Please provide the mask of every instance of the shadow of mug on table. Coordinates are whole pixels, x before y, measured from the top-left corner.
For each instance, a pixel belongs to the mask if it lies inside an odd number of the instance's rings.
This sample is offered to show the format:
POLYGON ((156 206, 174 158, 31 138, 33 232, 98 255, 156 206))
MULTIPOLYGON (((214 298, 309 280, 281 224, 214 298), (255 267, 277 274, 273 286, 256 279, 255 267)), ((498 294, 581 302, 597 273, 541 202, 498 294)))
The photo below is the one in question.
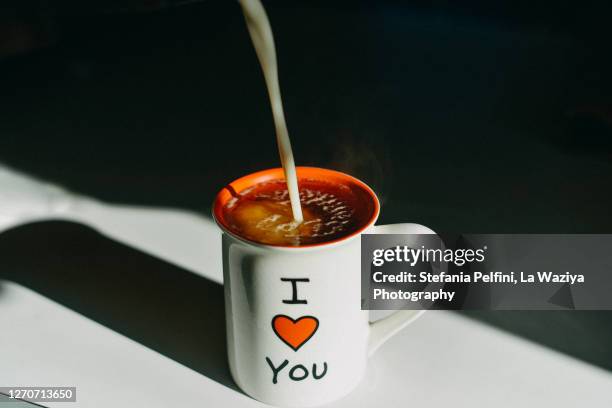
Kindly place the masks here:
POLYGON ((31 289, 79 313, 228 387, 240 392, 231 377, 227 362, 223 287, 219 284, 105 237, 91 228, 76 223, 60 221, 46 221, 21 226, 0 234, 0 279, 11 280, 31 289))

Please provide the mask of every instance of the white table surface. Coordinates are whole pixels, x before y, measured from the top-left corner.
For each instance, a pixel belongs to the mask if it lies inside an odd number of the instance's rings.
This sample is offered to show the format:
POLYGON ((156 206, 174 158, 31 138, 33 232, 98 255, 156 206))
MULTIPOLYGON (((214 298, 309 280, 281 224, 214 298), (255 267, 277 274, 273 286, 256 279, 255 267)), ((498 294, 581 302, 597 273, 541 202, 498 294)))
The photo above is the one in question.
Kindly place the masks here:
MULTIPOLYGON (((612 374, 593 366, 451 312, 430 312, 384 345, 371 359, 369 373, 356 392, 331 405, 341 407, 417 406, 426 407, 612 407, 612 374)), ((264 405, 225 385, 219 383, 15 283, 0 280, 0 386, 77 386, 77 403, 46 403, 50 407, 255 407, 264 405)), ((11 170, 0 167, 0 230, 35 219, 63 218, 80 221, 96 228, 106 235, 218 282, 222 282, 219 233, 209 219, 185 211, 105 205, 29 179, 11 170)))

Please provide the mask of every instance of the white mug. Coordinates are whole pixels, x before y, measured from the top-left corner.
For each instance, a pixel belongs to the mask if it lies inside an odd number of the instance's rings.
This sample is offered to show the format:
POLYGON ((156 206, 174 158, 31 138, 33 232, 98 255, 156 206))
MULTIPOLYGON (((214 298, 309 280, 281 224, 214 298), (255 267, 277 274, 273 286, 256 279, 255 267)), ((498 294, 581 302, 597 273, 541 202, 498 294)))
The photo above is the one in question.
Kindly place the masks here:
POLYGON ((222 231, 222 246, 228 354, 230 370, 235 382, 246 394, 265 403, 286 407, 307 407, 319 405, 335 400, 347 394, 356 387, 365 374, 368 357, 384 342, 424 312, 411 310, 399 311, 379 321, 369 323, 367 311, 361 310, 360 233, 412 234, 434 234, 429 228, 416 224, 374 225, 379 214, 379 201, 370 187, 352 176, 331 170, 308 167, 297 167, 298 179, 318 179, 349 185, 369 203, 371 210, 368 222, 354 233, 331 242, 297 247, 280 247, 252 242, 230 232, 223 214, 223 209, 231 199, 246 189, 262 182, 283 179, 282 169, 271 169, 249 175, 232 182, 218 194, 213 207, 214 218, 222 231))

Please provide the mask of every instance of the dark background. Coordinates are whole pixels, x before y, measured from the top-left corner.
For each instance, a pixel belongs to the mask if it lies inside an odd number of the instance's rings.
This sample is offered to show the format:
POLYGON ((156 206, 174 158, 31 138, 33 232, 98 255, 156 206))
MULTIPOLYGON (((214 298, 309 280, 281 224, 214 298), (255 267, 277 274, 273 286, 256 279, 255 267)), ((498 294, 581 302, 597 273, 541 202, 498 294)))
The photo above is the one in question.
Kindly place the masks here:
MULTIPOLYGON (((611 7, 605 2, 459 1, 371 2, 265 1, 276 37, 285 108, 297 163, 340 169, 362 178, 379 192, 383 202, 381 223, 412 221, 427 225, 435 230, 478 233, 612 233, 612 110, 611 7)), ((187 208, 209 215, 211 199, 224 183, 252 171, 279 166, 271 116, 262 76, 237 1, 207 0, 179 6, 179 1, 130 1, 93 2, 61 1, 4 1, 0 7, 0 162, 110 202, 187 208)), ((490 312, 472 316, 612 370, 612 314, 601 312, 490 312)))

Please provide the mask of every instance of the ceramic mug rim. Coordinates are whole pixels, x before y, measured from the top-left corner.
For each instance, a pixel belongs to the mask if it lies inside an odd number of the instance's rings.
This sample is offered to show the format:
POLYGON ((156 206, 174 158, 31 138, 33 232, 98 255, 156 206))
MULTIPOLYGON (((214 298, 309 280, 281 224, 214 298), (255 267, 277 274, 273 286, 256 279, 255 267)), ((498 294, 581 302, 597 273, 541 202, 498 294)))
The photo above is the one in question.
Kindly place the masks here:
POLYGON ((220 190, 214 200, 212 211, 213 218, 222 231, 232 237, 249 245, 265 249, 295 252, 328 248, 346 243, 353 240, 366 230, 375 224, 380 213, 380 202, 372 188, 362 181, 348 174, 339 171, 317 167, 297 166, 296 170, 298 179, 309 179, 331 181, 352 186, 362 190, 371 202, 372 209, 365 223, 351 233, 332 240, 311 244, 297 246, 287 245, 265 244, 243 237, 230 230, 223 213, 223 209, 229 200, 235 197, 243 191, 257 184, 268 181, 284 179, 283 168, 272 168, 252 173, 239 178, 229 183, 220 190))

